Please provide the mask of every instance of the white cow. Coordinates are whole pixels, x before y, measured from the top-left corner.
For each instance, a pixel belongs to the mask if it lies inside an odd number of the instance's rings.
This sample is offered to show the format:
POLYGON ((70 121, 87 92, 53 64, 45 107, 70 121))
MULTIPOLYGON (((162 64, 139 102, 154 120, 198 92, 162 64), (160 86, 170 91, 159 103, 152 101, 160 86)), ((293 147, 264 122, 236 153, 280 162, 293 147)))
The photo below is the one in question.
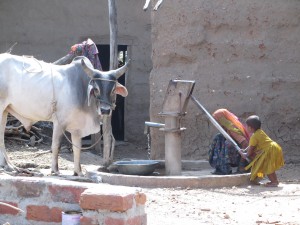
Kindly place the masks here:
POLYGON ((104 72, 94 69, 89 60, 84 57, 76 57, 71 64, 61 66, 43 62, 31 57, 17 56, 5 53, 0 55, 0 119, 1 123, 0 130, 0 166, 5 167, 11 170, 16 169, 10 162, 7 156, 4 144, 4 134, 8 112, 20 120, 26 130, 30 130, 31 125, 38 121, 53 121, 52 152, 52 160, 51 173, 59 174, 58 165, 58 151, 60 144, 60 140, 64 131, 70 132, 73 145, 74 159, 74 175, 82 175, 80 163, 80 158, 81 138, 100 131, 100 118, 102 114, 110 114, 113 107, 112 102, 113 92, 126 97, 128 93, 126 88, 122 85, 116 82, 119 77, 125 73, 128 67, 128 63, 116 70, 104 72))

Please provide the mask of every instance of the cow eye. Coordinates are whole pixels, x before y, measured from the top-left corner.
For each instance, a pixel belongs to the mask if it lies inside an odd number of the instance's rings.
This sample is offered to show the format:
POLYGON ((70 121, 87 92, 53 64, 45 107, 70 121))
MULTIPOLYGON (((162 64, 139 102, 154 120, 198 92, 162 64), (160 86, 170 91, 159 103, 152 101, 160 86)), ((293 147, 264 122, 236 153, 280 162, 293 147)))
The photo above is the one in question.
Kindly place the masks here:
POLYGON ((93 90, 95 95, 98 95, 96 96, 100 95, 100 90, 98 88, 94 88, 94 90, 93 90))
POLYGON ((111 95, 114 95, 115 94, 116 86, 114 86, 111 92, 111 95))

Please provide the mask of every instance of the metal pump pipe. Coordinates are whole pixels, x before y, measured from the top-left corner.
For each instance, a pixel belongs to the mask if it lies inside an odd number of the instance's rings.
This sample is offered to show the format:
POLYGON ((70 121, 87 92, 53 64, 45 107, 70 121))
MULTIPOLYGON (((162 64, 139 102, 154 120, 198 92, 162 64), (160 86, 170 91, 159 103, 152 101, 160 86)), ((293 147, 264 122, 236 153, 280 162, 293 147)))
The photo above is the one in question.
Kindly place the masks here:
POLYGON ((160 128, 164 128, 165 126, 165 124, 152 122, 146 121, 145 120, 145 125, 144 134, 147 134, 148 133, 148 129, 149 127, 160 128))
MULTIPOLYGON (((162 111, 158 114, 164 118, 165 124, 154 123, 150 122, 145 122, 145 126, 160 128, 159 130, 164 132, 165 138, 165 167, 167 176, 177 176, 181 175, 182 166, 181 159, 181 133, 186 129, 183 127, 181 127, 181 119, 186 113, 187 103, 195 85, 195 81, 189 80, 170 80, 165 96, 163 103, 162 111)), ((145 132, 147 132, 149 128, 145 127, 145 132)))
POLYGON ((165 117, 165 124, 145 121, 145 128, 144 133, 147 134, 149 126, 150 127, 157 128, 161 128, 162 131, 164 131, 165 137, 165 164, 166 174, 169 175, 181 175, 181 132, 186 128, 180 128, 179 116, 167 115, 165 117))
POLYGON ((171 176, 180 175, 181 175, 182 168, 181 159, 181 131, 185 128, 180 128, 180 126, 179 117, 175 116, 165 116, 165 124, 166 124, 164 129, 165 135, 165 166, 166 174, 171 176))
MULTIPOLYGON (((239 153, 240 154, 241 154, 242 156, 243 152, 237 144, 231 137, 222 127, 210 114, 201 104, 199 101, 197 101, 195 97, 191 95, 191 98, 194 103, 198 106, 198 108, 204 112, 208 118, 217 129, 222 133, 225 138, 231 142, 239 153)), ((247 161, 250 162, 250 159, 246 158, 247 161)))

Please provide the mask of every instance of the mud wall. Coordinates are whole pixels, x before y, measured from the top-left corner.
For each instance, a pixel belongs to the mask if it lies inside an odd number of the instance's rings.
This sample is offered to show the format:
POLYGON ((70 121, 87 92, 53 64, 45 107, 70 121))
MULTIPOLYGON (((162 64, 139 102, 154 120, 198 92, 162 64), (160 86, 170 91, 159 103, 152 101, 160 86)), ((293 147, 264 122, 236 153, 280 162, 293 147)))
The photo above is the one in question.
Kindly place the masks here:
MULTIPOLYGON (((219 108, 227 108, 238 116, 244 121, 250 114, 256 114, 260 116, 263 122, 262 127, 272 138, 282 145, 286 160, 291 161, 300 161, 299 141, 300 133, 300 18, 300 1, 296 0, 269 0, 265 1, 253 0, 214 0, 210 1, 198 0, 166 0, 157 12, 152 12, 152 53, 153 67, 150 78, 150 113, 151 121, 158 122, 165 122, 157 115, 162 109, 162 103, 168 83, 170 79, 181 79, 196 80, 196 86, 193 94, 206 108, 210 113, 219 108)), ((217 131, 190 100, 187 111, 187 115, 182 119, 182 125, 188 129, 183 134, 182 152, 183 158, 201 159, 207 157, 207 153, 210 142, 217 131)), ((162 132, 152 128, 151 134, 152 142, 152 158, 164 158, 164 137, 162 132)))
MULTIPOLYGON (((12 54, 23 55, 32 55, 41 60, 52 62, 67 54, 70 48, 73 44, 81 42, 83 38, 90 37, 97 44, 109 44, 108 0, 92 0, 87 2, 78 0, 53 1, 41 0, 32 0, 24 1, 12 0, 10 1, 0 1, 0 52, 6 52, 15 42, 19 43, 13 49, 12 54)), ((128 55, 131 59, 131 65, 126 77, 126 84, 129 94, 125 101, 125 139, 134 143, 146 143, 146 138, 143 133, 144 127, 144 121, 149 119, 149 76, 152 65, 151 58, 151 30, 150 11, 145 12, 142 10, 144 2, 139 0, 116 0, 118 25, 118 44, 124 45, 128 45, 128 55)))

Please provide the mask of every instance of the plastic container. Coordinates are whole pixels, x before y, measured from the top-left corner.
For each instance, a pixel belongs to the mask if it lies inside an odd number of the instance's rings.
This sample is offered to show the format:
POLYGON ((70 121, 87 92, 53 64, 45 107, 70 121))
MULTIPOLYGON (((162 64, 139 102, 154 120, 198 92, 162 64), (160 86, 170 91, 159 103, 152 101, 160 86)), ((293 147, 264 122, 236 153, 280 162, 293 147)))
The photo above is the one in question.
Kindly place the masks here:
POLYGON ((62 225, 80 225, 80 217, 82 216, 82 212, 80 211, 65 211, 67 212, 62 212, 62 225))

